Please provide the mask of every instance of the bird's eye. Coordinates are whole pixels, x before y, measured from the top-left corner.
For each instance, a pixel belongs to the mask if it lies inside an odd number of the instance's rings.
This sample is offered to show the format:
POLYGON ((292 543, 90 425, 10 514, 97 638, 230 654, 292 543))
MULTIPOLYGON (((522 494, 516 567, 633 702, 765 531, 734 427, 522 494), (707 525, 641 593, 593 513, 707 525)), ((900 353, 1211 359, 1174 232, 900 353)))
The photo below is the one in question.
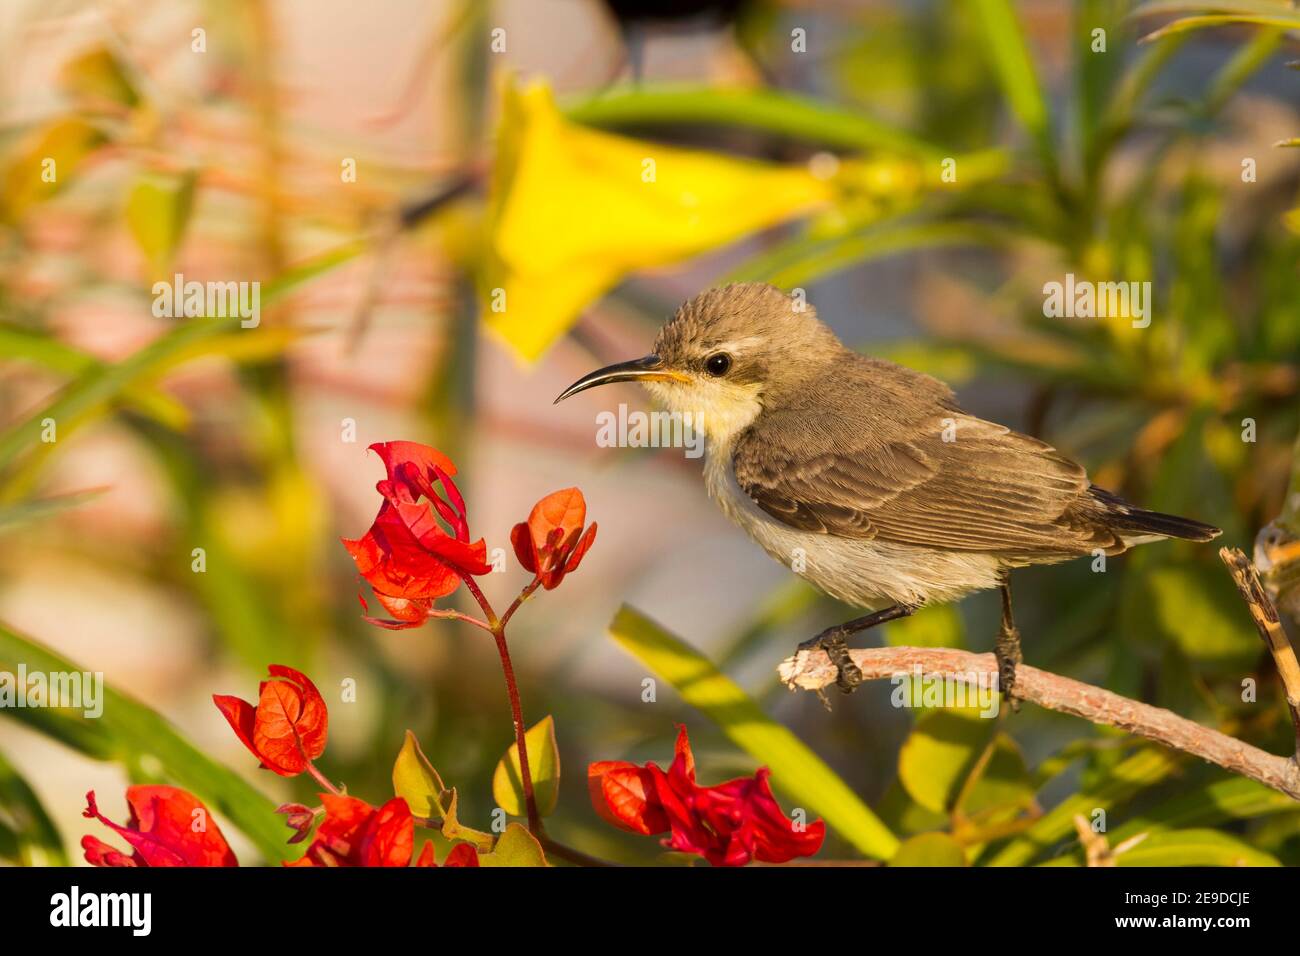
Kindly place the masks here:
POLYGON ((711 376, 720 377, 727 373, 731 366, 732 362, 731 356, 724 352, 719 352, 711 356, 707 359, 705 364, 708 372, 711 376))

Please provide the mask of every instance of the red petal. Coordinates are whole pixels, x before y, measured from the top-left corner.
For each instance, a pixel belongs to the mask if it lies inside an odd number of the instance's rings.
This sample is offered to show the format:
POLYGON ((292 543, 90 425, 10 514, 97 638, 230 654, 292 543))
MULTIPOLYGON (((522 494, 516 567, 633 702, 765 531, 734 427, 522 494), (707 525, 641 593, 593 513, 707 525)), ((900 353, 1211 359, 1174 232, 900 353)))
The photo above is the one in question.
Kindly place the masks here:
POLYGON ((213 695, 213 701, 226 719, 238 737, 255 757, 262 759, 253 742, 253 735, 255 719, 255 709, 252 704, 233 696, 223 695, 213 695))
MULTIPOLYGON (((460 578, 453 569, 426 549, 412 533, 393 504, 385 500, 368 534, 355 541, 342 539, 361 575, 378 594, 413 599, 436 599, 452 593, 460 584, 460 578)), ((413 506, 428 512, 427 505, 413 506)))
POLYGON ((537 569, 536 555, 527 523, 522 522, 517 524, 512 528, 510 538, 515 554, 522 567, 530 573, 536 573, 537 569))
POLYGON ((432 605, 432 601, 428 599, 412 599, 392 597, 377 593, 376 597, 380 604, 399 622, 405 622, 405 626, 422 624, 428 618, 432 605))
POLYGON ((81 844, 87 862, 94 866, 107 867, 132 867, 139 866, 140 862, 134 857, 129 857, 93 836, 86 835, 81 838, 81 844))
MULTIPOLYGON (((582 492, 576 488, 568 488, 550 494, 536 503, 529 515, 528 524, 535 552, 544 554, 553 531, 559 530, 558 543, 553 549, 564 553, 578 537, 585 522, 586 506, 582 492)), ((550 570, 545 561, 541 562, 543 570, 550 570)))
POLYGON ((591 764, 588 769, 588 785, 593 807, 602 818, 619 828, 644 835, 652 835, 669 831, 668 819, 658 801, 653 780, 653 764, 643 768, 625 761, 604 761, 591 764))
POLYGON ((132 862, 92 837, 82 841, 89 861, 97 865, 200 866, 206 867, 238 865, 216 822, 197 798, 183 790, 168 785, 129 786, 126 796, 132 813, 129 825, 124 827, 114 823, 99 813, 93 791, 87 794, 87 808, 83 815, 97 819, 123 837, 137 852, 132 862))
POLYGON ((452 848, 444 862, 443 867, 480 867, 478 855, 474 847, 469 844, 461 843, 452 848))
POLYGON ((367 824, 359 848, 360 865, 370 867, 407 867, 410 863, 414 847, 414 825, 409 806, 403 797, 394 797, 376 811, 367 824))
POLYGON ((417 867, 436 867, 435 854, 434 848, 431 841, 426 841, 418 858, 414 865, 417 867))
POLYGON ((268 768, 283 776, 292 776, 305 770, 308 762, 319 756, 325 749, 328 727, 328 710, 316 686, 301 672, 282 665, 271 665, 268 669, 271 676, 282 679, 264 682, 261 686, 253 733, 254 750, 268 768))
POLYGON ((594 521, 587 529, 571 551, 564 567, 565 574, 571 573, 577 569, 585 555, 590 549, 595 540, 597 525, 594 521))
POLYGON ((401 520, 420 547, 445 563, 475 575, 491 573, 491 566, 485 563, 486 548, 483 540, 470 544, 448 534, 434 518, 428 502, 415 503, 400 503, 392 505, 401 520))
POLYGON ((383 462, 390 480, 396 479, 400 465, 408 462, 414 464, 420 472, 431 480, 436 466, 453 477, 457 472, 455 465, 447 456, 431 446, 411 441, 392 441, 372 444, 369 449, 377 454, 383 462))

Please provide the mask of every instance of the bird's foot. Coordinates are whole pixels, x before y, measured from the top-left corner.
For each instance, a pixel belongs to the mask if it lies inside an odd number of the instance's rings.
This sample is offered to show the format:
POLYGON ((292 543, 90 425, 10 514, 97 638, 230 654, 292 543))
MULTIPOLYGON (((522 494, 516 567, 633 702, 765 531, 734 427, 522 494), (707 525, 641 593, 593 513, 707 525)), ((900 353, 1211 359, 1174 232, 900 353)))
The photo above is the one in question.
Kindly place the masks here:
POLYGON ((837 676, 836 683, 842 693, 849 694, 865 681, 862 672, 852 660, 845 639, 845 634, 840 627, 832 627, 799 645, 797 650, 824 650, 837 668, 837 676))
POLYGON ((1023 660, 1019 630, 1011 626, 1000 631, 995 642, 994 651, 998 669, 999 687, 1005 702, 1009 704, 1013 713, 1019 711, 1019 701, 1013 694, 1016 681, 1016 668, 1023 660))

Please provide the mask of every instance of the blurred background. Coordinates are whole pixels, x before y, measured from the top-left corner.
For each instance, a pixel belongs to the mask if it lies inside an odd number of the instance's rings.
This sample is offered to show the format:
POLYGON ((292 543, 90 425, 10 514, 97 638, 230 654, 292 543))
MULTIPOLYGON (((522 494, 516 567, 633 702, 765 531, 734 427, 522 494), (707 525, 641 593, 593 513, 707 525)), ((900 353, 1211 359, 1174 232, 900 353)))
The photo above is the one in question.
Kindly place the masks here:
MULTIPOLYGON (((554 714, 564 771, 553 835, 592 854, 650 863, 663 851, 597 821, 582 778, 591 759, 670 760, 676 723, 688 723, 705 783, 749 772, 762 762, 662 678, 652 703, 641 692, 653 668, 606 633, 626 603, 704 654, 818 755, 898 837, 939 832, 965 863, 1082 862, 1071 816, 1106 808, 1112 845, 1140 833, 1167 833, 1165 862, 1300 862, 1300 817, 1293 802, 1260 786, 1071 719, 1028 707, 1006 724, 980 780, 969 775, 992 730, 950 713, 894 709, 884 682, 824 708, 814 695, 787 693, 774 670, 797 642, 855 613, 814 593, 725 522, 681 449, 598 448, 597 413, 650 407, 637 389, 601 388, 553 408, 552 398, 586 370, 647 352, 655 331, 681 301, 719 282, 757 279, 801 290, 848 344, 946 378, 969 410, 1041 437, 1088 466, 1094 481, 1146 506, 1214 523, 1246 551, 1269 523, 1285 538, 1300 356, 1300 154, 1282 144, 1300 135, 1295 13, 1287 3, 1217 4, 1229 14, 1196 30, 1179 26, 1205 4, 975 0, 737 0, 679 20, 673 5, 569 0, 8 1, 0 9, 0 665, 36 664, 39 644, 166 717, 196 748, 278 803, 311 797, 312 785, 259 772, 210 702, 214 692, 249 697, 270 662, 311 674, 331 705, 326 774, 376 804, 391 794, 390 768, 407 727, 459 795, 462 821, 488 826, 493 768, 513 737, 495 652, 483 634, 448 621, 390 633, 361 621, 358 577, 338 538, 361 536, 373 518, 382 466, 366 445, 401 438, 432 443, 457 461, 473 533, 510 556, 483 587, 500 609, 527 580, 509 553, 508 531, 545 492, 577 484, 601 533, 579 573, 520 612, 510 633, 529 723, 554 714), (1066 277, 1152 283, 1152 322, 1043 316, 1043 285, 1066 277), (154 281, 260 281, 260 325, 154 316, 154 281), (661 187, 649 200, 641 158, 657 158, 661 187), (355 704, 337 700, 346 679, 357 683, 355 704)), ((1161 705, 1282 754, 1294 743, 1271 663, 1213 548, 1175 542, 1112 559, 1100 574, 1085 561, 1022 573, 1015 597, 1028 662, 1161 705)), ((138 728, 99 728, 58 713, 0 714, 0 855, 15 863, 75 861, 87 789, 116 817, 127 781, 177 778, 169 759, 142 748, 138 728)), ((998 611, 993 593, 886 626, 868 640, 991 649, 998 611)), ((268 838, 224 826, 243 862, 269 856, 268 838)), ((822 859, 862 858, 833 822, 822 859)))

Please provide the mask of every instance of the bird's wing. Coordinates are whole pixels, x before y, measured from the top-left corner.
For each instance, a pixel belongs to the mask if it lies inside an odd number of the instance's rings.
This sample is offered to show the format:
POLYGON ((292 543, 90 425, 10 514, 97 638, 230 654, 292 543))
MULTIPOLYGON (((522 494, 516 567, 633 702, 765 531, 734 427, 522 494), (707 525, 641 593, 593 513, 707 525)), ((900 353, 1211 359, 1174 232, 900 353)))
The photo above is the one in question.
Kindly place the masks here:
POLYGON ((836 406, 833 396, 829 405, 761 416, 733 448, 732 463, 737 483, 765 513, 796 529, 845 537, 880 540, 952 550, 996 551, 1008 554, 1084 553, 1095 547, 1111 548, 1117 539, 1089 515, 1084 495, 1090 486, 1084 469, 1035 439, 935 403, 883 402, 892 417, 885 428, 876 415, 836 406))

